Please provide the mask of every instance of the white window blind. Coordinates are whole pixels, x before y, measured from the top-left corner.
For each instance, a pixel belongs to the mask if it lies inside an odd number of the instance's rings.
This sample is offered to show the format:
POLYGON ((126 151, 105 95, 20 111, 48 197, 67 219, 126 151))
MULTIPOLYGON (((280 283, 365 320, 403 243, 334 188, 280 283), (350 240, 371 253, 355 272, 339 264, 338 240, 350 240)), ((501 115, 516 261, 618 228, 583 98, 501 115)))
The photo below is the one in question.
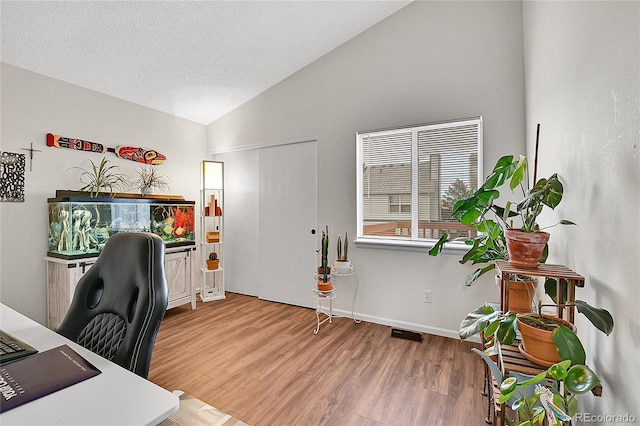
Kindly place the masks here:
POLYGON ((372 239, 378 242, 393 241, 425 242, 439 239, 445 231, 453 236, 471 236, 472 231, 451 217, 454 203, 458 200, 466 197, 477 188, 480 172, 479 162, 482 139, 482 119, 474 118, 400 128, 357 133, 357 165, 359 172, 357 179, 358 229, 358 240, 372 239))

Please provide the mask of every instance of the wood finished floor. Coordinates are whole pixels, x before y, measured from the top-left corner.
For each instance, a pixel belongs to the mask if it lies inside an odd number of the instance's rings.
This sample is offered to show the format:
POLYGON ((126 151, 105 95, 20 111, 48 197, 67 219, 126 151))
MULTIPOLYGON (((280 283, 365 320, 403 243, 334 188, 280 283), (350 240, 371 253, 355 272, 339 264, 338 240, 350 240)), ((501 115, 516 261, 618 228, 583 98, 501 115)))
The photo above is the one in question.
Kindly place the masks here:
POLYGON ((471 343, 425 334, 421 343, 390 337, 390 327, 369 323, 355 324, 351 319, 341 318, 322 325, 318 335, 312 334, 316 321, 315 310, 259 300, 249 296, 227 293, 227 300, 199 304, 193 312, 187 304, 168 311, 160 328, 154 350, 149 377, 151 381, 169 390, 180 389, 252 425, 412 425, 483 426, 487 401, 481 394, 483 382, 483 367, 479 358, 470 351, 471 343))

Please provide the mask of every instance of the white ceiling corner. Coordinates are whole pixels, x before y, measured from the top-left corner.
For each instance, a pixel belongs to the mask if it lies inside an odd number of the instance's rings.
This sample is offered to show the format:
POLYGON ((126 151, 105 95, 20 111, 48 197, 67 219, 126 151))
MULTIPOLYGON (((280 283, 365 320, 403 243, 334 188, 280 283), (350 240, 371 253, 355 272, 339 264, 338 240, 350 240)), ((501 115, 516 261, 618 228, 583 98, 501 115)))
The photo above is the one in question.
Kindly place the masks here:
POLYGON ((2 1, 0 58, 3 62, 203 124, 208 124, 249 100, 407 5, 410 1, 108 1, 2 1))

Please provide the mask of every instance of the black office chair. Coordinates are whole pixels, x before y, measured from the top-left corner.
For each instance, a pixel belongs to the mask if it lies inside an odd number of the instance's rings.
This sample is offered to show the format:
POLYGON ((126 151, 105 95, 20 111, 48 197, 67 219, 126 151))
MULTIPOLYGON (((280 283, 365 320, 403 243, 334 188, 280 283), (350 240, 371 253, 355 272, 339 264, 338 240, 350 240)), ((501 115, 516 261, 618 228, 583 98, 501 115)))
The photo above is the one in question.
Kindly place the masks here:
POLYGON ((158 329, 166 311, 168 302, 168 293, 164 267, 165 245, 159 236, 149 233, 132 232, 115 234, 109 238, 103 250, 94 264, 78 282, 70 307, 57 332, 69 339, 147 379, 153 349, 158 329))

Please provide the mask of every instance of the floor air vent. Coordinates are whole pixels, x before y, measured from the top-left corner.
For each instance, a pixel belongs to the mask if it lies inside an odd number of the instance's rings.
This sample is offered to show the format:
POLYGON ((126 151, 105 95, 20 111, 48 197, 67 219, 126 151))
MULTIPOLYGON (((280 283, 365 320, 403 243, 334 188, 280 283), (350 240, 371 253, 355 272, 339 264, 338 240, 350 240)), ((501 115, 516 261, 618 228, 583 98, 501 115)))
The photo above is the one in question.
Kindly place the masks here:
POLYGON ((405 330, 395 328, 391 328, 391 337, 394 337, 409 340, 420 342, 424 341, 422 333, 405 330))

